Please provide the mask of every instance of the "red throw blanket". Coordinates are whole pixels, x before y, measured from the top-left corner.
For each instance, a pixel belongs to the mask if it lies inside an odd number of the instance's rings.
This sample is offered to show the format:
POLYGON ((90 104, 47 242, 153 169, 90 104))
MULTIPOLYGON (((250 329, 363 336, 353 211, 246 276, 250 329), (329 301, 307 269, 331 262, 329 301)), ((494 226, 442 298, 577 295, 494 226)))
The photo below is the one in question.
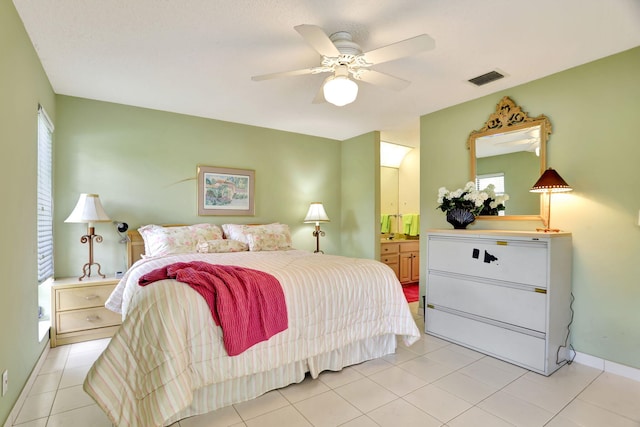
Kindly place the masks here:
POLYGON ((211 311, 215 323, 222 328, 225 347, 230 356, 237 355, 259 342, 267 340, 272 336, 288 328, 288 321, 286 304, 281 285, 275 277, 265 272, 236 266, 211 264, 200 261, 175 263, 152 271, 139 279, 139 286, 145 286, 158 280, 174 279, 187 284, 204 297, 211 311))

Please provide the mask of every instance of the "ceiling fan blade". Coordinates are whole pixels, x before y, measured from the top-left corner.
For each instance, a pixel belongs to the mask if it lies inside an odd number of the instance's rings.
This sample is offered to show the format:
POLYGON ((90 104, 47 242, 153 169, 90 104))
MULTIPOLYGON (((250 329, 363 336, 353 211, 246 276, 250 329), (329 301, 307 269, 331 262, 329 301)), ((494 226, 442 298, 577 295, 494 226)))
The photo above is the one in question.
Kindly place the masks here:
POLYGON ((315 68, 305 68, 307 69, 302 69, 289 71, 272 73, 263 75, 253 76, 250 78, 254 81, 259 81, 276 78, 285 77, 297 76, 302 75, 312 74, 315 68))
POLYGON ((381 72, 373 70, 369 70, 361 74, 359 80, 360 80, 370 84, 377 85, 398 91, 403 89, 410 85, 409 81, 381 72))
POLYGON ((367 62, 374 64, 378 64, 391 61, 408 56, 410 56, 420 52, 433 49, 435 46, 435 40, 426 34, 423 34, 418 36, 398 42, 367 52, 363 54, 367 62))
POLYGON ((323 29, 314 25, 304 24, 293 27, 305 40, 309 44, 321 55, 329 57, 336 57, 340 55, 340 53, 336 47, 324 31, 323 29))

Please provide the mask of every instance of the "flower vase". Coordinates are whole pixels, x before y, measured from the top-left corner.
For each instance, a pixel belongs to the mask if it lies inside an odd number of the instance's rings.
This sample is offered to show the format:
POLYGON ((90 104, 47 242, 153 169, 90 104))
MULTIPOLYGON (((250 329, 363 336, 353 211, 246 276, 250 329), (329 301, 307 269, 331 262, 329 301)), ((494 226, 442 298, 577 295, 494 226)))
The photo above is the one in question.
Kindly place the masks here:
POLYGON ((469 211, 465 209, 456 208, 451 210, 447 212, 446 217, 447 222, 453 225, 454 229, 465 229, 467 226, 475 221, 475 216, 469 211))

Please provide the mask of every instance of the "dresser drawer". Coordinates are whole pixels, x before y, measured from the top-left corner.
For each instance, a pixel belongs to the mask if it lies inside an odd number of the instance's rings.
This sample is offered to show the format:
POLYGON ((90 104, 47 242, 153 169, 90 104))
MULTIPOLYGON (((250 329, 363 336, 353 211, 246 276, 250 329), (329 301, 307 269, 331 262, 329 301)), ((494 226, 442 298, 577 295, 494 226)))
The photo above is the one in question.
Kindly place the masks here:
POLYGON ((57 327, 57 333, 60 334, 84 330, 93 329, 110 326, 119 325, 121 321, 121 315, 111 311, 103 307, 94 308, 57 313, 57 317, 56 321, 57 327))
POLYGON ((532 330, 545 333, 547 312, 546 307, 547 301, 545 293, 536 292, 533 288, 517 288, 471 280, 465 277, 457 277, 446 274, 431 273, 429 277, 428 290, 428 304, 445 307, 532 330))
POLYGON ((525 284, 541 288, 547 288, 548 258, 547 244, 545 241, 508 239, 502 240, 486 238, 443 237, 430 235, 428 245, 428 269, 525 284))
MULTIPOLYGON (((426 332, 472 348, 479 351, 544 374, 546 370, 545 364, 549 362, 545 361, 546 347, 545 339, 518 332, 490 324, 434 309, 426 308, 426 332)), ((555 350, 551 353, 555 355, 555 350)))
POLYGON ((116 284, 112 284, 108 285, 94 285, 83 287, 56 290, 57 294, 57 304, 56 311, 62 311, 104 306, 106 301, 115 288, 116 284))

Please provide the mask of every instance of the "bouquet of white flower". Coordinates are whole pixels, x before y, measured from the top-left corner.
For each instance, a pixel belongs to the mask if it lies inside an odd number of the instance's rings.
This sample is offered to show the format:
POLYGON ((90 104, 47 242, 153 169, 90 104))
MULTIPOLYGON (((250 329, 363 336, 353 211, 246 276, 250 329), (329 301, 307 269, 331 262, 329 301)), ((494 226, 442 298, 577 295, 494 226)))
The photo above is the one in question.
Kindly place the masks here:
POLYGON ((454 209, 462 209, 471 212, 474 216, 483 215, 498 215, 498 212, 505 209, 505 203, 510 197, 506 194, 498 196, 495 193, 495 187, 491 184, 482 190, 477 190, 474 182, 470 181, 463 188, 452 191, 447 190, 445 187, 441 187, 438 192, 438 208, 444 212, 448 212, 454 209))

